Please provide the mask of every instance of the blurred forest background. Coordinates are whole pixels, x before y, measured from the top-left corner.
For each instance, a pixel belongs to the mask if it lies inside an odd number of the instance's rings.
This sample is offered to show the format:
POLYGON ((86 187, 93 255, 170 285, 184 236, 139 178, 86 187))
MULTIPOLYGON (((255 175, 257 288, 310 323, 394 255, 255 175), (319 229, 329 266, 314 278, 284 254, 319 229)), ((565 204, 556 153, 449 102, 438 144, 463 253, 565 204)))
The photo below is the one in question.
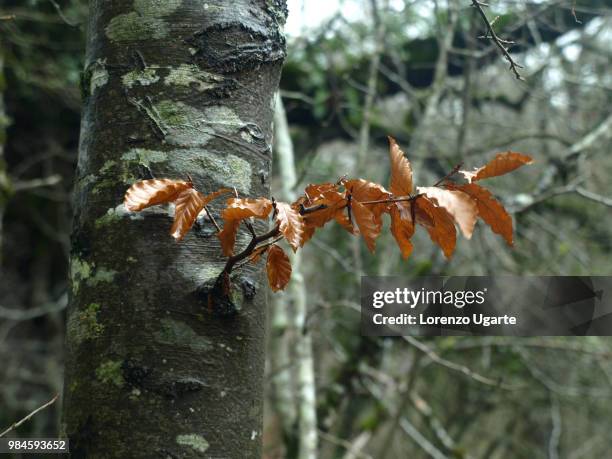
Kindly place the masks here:
MULTIPOLYGON (((494 191, 512 211, 517 233, 513 250, 483 225, 471 241, 460 241, 454 258, 448 262, 423 231, 415 237, 415 250, 409 261, 403 261, 391 235, 383 233, 375 256, 334 226, 323 230, 294 262, 294 276, 288 291, 270 296, 265 447, 266 458, 610 458, 612 419, 612 341, 607 338, 375 338, 360 336, 358 295, 361 274, 432 275, 534 274, 551 275, 612 275, 612 156, 612 0, 492 0, 483 8, 500 38, 517 42, 509 48, 524 80, 517 79, 486 32, 485 23, 470 0, 395 0, 289 1, 288 57, 284 69, 276 115, 274 196, 291 196, 308 183, 333 180, 347 174, 386 183, 389 172, 386 135, 397 137, 417 173, 416 184, 430 184, 462 160, 467 167, 479 166, 494 153, 510 149, 533 155, 537 164, 495 182, 494 191)), ((8 426, 61 391, 73 176, 77 156, 87 2, 83 0, 2 0, 0 18, 0 427, 8 426)), ((17 430, 24 437, 57 436, 60 406, 56 404, 17 430)))

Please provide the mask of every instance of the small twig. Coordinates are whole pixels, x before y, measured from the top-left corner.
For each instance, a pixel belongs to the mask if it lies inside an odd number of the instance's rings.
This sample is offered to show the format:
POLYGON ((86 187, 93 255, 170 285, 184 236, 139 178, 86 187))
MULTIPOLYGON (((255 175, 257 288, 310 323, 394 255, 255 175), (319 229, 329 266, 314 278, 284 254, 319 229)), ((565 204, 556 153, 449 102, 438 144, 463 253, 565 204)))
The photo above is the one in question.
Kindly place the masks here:
POLYGON ((510 69, 518 80, 524 80, 524 79, 519 72, 518 69, 523 67, 515 62, 513 58, 504 44, 514 44, 510 41, 501 39, 494 30, 493 25, 497 19, 492 22, 489 21, 482 7, 488 5, 477 0, 472 0, 472 6, 476 8, 478 12, 485 24, 488 32, 484 37, 492 39, 499 49, 510 65, 510 69))
POLYGON ((206 205, 204 207, 205 213, 206 211, 207 216, 212 223, 215 227, 218 233, 221 232, 221 228, 220 227, 216 221, 212 214, 206 205))
POLYGON ((501 388, 507 390, 516 390, 523 389, 524 386, 508 385, 499 380, 495 380, 481 375, 470 369, 469 367, 453 362, 441 357, 431 348, 415 338, 411 336, 403 336, 404 340, 424 354, 432 361, 451 370, 461 373, 482 384, 501 388))
POLYGON ((434 184, 434 187, 437 187, 444 182, 454 175, 460 170, 463 165, 463 163, 458 163, 447 175, 443 177, 434 184))
POLYGON ((320 210, 327 209, 328 206, 324 204, 320 204, 315 206, 310 207, 306 207, 302 204, 299 211, 300 215, 306 215, 320 210))
MULTIPOLYGON (((284 238, 285 237, 281 235, 270 241, 264 244, 259 245, 254 248, 251 254, 251 255, 258 251, 259 251, 268 247, 275 244, 284 238)), ((251 262, 252 258, 249 256, 248 258, 236 264, 233 269, 234 271, 239 269, 241 268, 250 262, 251 262)))
POLYGON ((25 417, 19 421, 14 423, 0 434, 0 437, 4 437, 6 434, 15 429, 27 421, 39 412, 43 410, 54 403, 58 398, 60 394, 56 394, 52 399, 41 406, 37 408, 25 417))
POLYGON ((62 177, 58 174, 55 174, 48 177, 40 178, 24 181, 18 181, 13 184, 13 190, 16 192, 34 189, 42 187, 50 186, 54 186, 62 181, 62 177))
POLYGON ((64 14, 61 7, 60 6, 55 0, 49 0, 49 1, 53 6, 58 14, 59 17, 68 25, 72 27, 76 27, 80 25, 80 23, 69 20, 64 14))
POLYGON ((278 225, 273 228, 273 229, 262 235, 258 236, 254 235, 251 240, 247 246, 243 251, 238 254, 229 257, 223 270, 220 276, 229 275, 236 264, 241 261, 249 257, 252 253, 258 244, 265 241, 278 235, 280 231, 278 225))
POLYGON ((366 201, 360 202, 360 204, 365 205, 370 205, 388 203, 407 201, 413 201, 423 195, 422 193, 415 195, 411 195, 394 198, 384 199, 380 200, 366 201))
POLYGON ((608 207, 612 207, 612 199, 606 197, 589 191, 581 187, 576 187, 574 191, 579 195, 585 198, 608 207))

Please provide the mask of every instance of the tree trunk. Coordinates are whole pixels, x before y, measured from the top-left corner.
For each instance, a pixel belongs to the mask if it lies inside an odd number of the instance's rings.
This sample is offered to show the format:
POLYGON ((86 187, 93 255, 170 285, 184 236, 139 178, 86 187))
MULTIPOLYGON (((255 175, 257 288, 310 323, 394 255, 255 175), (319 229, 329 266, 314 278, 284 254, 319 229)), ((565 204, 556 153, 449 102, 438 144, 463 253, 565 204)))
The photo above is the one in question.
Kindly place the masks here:
MULTIPOLYGON (((307 293, 301 268, 301 252, 289 254, 292 266, 292 279, 286 292, 275 295, 272 305, 272 354, 271 358, 275 393, 274 407, 278 414, 283 427, 285 440, 291 438, 294 424, 297 420, 297 442, 291 454, 300 459, 314 459, 317 455, 316 384, 315 378, 311 335, 306 326, 307 310, 307 293)), ((279 94, 276 100, 276 109, 274 114, 275 134, 275 151, 281 183, 280 198, 291 203, 297 198, 295 190, 297 183, 293 146, 282 99, 279 94)))
MULTIPOLYGON (((63 430, 71 442, 72 457, 115 458, 261 457, 261 447, 266 287, 258 266, 241 269, 233 295, 238 311, 230 316, 209 308, 203 300, 202 286, 216 278, 225 263, 213 227, 202 219, 181 243, 174 243, 169 235, 172 208, 155 207, 133 215, 122 206, 123 194, 133 181, 152 177, 186 179, 189 173, 198 189, 206 193, 221 187, 235 187, 242 196, 264 196, 269 193, 268 176, 271 164, 271 127, 275 93, 285 52, 281 28, 287 13, 284 0, 237 1, 223 0, 139 0, 120 2, 92 0, 83 87, 85 98, 75 192, 71 263, 71 296, 68 314, 63 430)), ((240 232, 237 245, 245 245, 249 235, 240 232)), ((219 215, 219 206, 212 205, 213 215, 219 215)))
POLYGON ((4 157, 4 146, 6 142, 6 129, 8 125, 8 118, 6 114, 3 95, 6 86, 4 74, 4 62, 3 55, 2 44, 0 41, 0 266, 2 265, 3 241, 3 222, 6 206, 11 193, 11 186, 7 171, 7 166, 4 157))

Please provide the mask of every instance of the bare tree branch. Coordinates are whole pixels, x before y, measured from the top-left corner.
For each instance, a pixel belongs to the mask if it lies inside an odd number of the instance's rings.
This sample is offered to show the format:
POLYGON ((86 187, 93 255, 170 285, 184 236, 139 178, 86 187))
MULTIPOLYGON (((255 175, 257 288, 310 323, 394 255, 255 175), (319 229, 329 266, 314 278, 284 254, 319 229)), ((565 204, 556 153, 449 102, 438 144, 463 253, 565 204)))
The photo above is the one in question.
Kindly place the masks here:
POLYGON ((488 33, 483 36, 483 38, 490 38, 497 46, 502 54, 510 64, 510 69, 518 80, 524 80, 518 70, 519 68, 523 68, 521 65, 517 64, 510 54, 506 45, 512 45, 514 42, 502 39, 497 35, 494 29, 494 24, 497 18, 490 22, 482 7, 488 5, 478 0, 472 0, 472 5, 478 12, 486 26, 488 33))
POLYGON ((43 410, 53 404, 58 398, 60 394, 56 394, 53 398, 41 406, 37 408, 25 417, 19 421, 14 423, 0 434, 0 438, 5 436, 8 433, 21 425, 27 421, 39 412, 43 410))

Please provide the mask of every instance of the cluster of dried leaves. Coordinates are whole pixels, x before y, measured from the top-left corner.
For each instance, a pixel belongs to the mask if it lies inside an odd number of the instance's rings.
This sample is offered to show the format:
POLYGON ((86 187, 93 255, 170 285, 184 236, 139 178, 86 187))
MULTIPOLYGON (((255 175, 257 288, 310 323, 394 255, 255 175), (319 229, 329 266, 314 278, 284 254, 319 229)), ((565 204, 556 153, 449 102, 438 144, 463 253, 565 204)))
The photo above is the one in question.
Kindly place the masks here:
POLYGON ((352 235, 361 235, 370 251, 374 252, 376 240, 382 230, 384 213, 391 218, 390 230, 398 245, 404 259, 408 258, 413 250, 411 240, 417 225, 422 226, 447 257, 451 257, 456 245, 456 224, 467 239, 471 238, 478 216, 512 246, 512 219, 502 205, 488 190, 476 183, 484 179, 505 174, 533 161, 530 156, 514 152, 500 153, 486 165, 471 171, 460 170, 460 165, 433 186, 414 188, 411 165, 393 138, 389 138, 390 146, 391 176, 388 190, 379 184, 362 179, 341 179, 335 183, 312 184, 306 187, 304 195, 291 204, 263 198, 240 198, 233 190, 223 189, 204 195, 195 189, 192 182, 161 179, 139 181, 130 187, 125 196, 125 208, 130 211, 139 211, 150 206, 167 203, 175 203, 175 216, 170 235, 180 241, 192 227, 200 213, 204 211, 216 228, 222 251, 229 258, 223 273, 226 277, 237 263, 254 263, 267 253, 267 271, 270 287, 275 291, 285 289, 291 275, 290 259, 278 243, 283 238, 295 252, 309 241, 317 229, 334 220, 352 235), (206 206, 213 200, 232 193, 236 195, 228 198, 221 214, 223 227, 219 226, 206 206), (251 244, 235 255, 236 237, 240 224, 245 224, 252 236, 251 244), (258 236, 253 229, 252 219, 267 219, 271 217, 275 226, 267 233, 258 236), (465 179, 463 184, 450 179, 460 174, 465 179))

